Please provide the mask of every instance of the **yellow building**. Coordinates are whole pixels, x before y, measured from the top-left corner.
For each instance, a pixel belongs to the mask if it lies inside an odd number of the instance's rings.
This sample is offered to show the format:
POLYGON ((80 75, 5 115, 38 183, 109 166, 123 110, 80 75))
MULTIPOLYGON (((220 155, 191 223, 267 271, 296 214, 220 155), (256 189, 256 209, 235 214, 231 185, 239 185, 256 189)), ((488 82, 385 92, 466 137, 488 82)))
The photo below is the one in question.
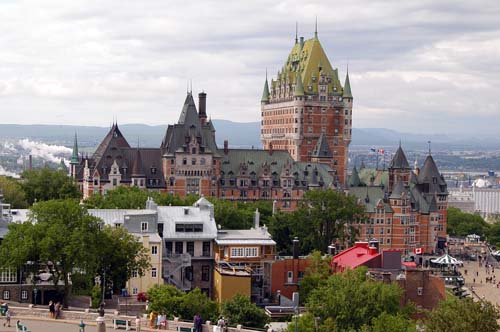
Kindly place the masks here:
POLYGON ((251 282, 252 280, 251 271, 244 268, 239 267, 225 266, 220 264, 215 267, 213 281, 214 279, 213 292, 214 300, 220 303, 226 300, 231 299, 234 295, 239 294, 251 297, 251 282))
POLYGON ((163 284, 162 271, 162 240, 158 234, 133 234, 138 236, 144 247, 148 250, 148 254, 150 259, 151 268, 141 276, 135 271, 133 271, 132 276, 127 282, 126 286, 128 294, 135 295, 142 292, 146 292, 155 285, 163 284))
POLYGON ((275 259, 276 251, 276 243, 272 239, 265 226, 260 227, 258 211, 256 211, 255 222, 254 228, 246 230, 219 230, 217 236, 214 247, 215 259, 214 280, 214 297, 219 301, 230 298, 237 294, 249 295, 253 303, 263 303, 270 299, 271 295, 271 266, 275 259))

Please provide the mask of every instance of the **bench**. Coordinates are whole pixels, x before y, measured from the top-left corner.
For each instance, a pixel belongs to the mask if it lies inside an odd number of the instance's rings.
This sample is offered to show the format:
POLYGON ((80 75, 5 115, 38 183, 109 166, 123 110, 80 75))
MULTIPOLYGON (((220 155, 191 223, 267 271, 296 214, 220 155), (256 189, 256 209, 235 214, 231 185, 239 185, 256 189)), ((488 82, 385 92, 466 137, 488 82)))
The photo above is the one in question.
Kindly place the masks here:
POLYGON ((186 327, 178 326, 177 329, 178 332, 193 332, 193 328, 189 327, 186 327))
POLYGON ((16 332, 29 332, 31 331, 27 328, 28 327, 19 323, 17 323, 16 326, 16 332))
POLYGON ((113 319, 113 325, 115 330, 119 328, 120 327, 125 327, 126 330, 129 331, 131 327, 131 323, 129 320, 121 319, 113 319))

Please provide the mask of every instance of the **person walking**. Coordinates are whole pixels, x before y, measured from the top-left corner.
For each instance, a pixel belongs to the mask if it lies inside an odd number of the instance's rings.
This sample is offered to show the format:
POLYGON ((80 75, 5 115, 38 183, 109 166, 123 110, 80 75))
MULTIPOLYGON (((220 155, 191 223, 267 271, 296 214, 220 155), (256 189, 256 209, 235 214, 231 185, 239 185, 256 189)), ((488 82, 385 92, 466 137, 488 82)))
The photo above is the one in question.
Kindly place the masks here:
POLYGON ((10 310, 7 309, 6 313, 5 311, 5 322, 3 324, 4 328, 5 326, 9 327, 12 325, 10 325, 11 319, 11 314, 10 310))
POLYGON ((202 320, 201 316, 197 313, 194 317, 193 322, 194 328, 194 332, 202 332, 202 320))

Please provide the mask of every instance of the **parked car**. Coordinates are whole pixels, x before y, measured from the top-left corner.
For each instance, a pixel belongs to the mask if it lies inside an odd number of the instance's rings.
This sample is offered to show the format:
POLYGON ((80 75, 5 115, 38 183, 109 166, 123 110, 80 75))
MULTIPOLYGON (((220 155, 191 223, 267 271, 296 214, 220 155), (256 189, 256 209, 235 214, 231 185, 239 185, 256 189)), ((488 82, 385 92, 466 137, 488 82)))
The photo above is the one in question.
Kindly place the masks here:
POLYGON ((146 302, 148 299, 148 297, 146 293, 145 292, 141 292, 137 294, 137 301, 144 302, 146 302))

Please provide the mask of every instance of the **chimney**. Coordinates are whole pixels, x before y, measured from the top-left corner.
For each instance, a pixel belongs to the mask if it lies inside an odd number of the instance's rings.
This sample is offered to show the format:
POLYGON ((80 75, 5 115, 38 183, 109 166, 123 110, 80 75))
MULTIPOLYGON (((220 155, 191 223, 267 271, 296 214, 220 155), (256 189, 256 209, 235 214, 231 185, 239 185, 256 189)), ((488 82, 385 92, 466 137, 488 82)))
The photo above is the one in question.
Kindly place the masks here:
POLYGON ((31 153, 29 156, 29 160, 28 169, 31 170, 33 169, 33 159, 31 153))
POLYGON ((269 144, 269 155, 272 155, 273 153, 273 145, 271 141, 269 144))
POLYGON ((227 155, 228 155, 229 148, 228 147, 228 140, 224 140, 224 154, 227 155))
POLYGON ((260 227, 260 213, 258 209, 256 209, 254 213, 254 228, 257 229, 260 227))
POLYGON ((302 51, 304 44, 304 37, 302 37, 304 36, 300 37, 300 48, 302 51))
POLYGON ((332 256, 335 256, 336 254, 336 248, 334 244, 335 243, 333 243, 329 245, 328 248, 328 254, 332 256))
POLYGON ((293 259, 298 259, 299 257, 299 241, 297 237, 295 237, 292 241, 293 259))
POLYGON ((207 94, 204 92, 202 92, 198 94, 199 100, 199 118, 201 123, 204 124, 206 123, 207 116, 206 111, 206 98, 207 94))

